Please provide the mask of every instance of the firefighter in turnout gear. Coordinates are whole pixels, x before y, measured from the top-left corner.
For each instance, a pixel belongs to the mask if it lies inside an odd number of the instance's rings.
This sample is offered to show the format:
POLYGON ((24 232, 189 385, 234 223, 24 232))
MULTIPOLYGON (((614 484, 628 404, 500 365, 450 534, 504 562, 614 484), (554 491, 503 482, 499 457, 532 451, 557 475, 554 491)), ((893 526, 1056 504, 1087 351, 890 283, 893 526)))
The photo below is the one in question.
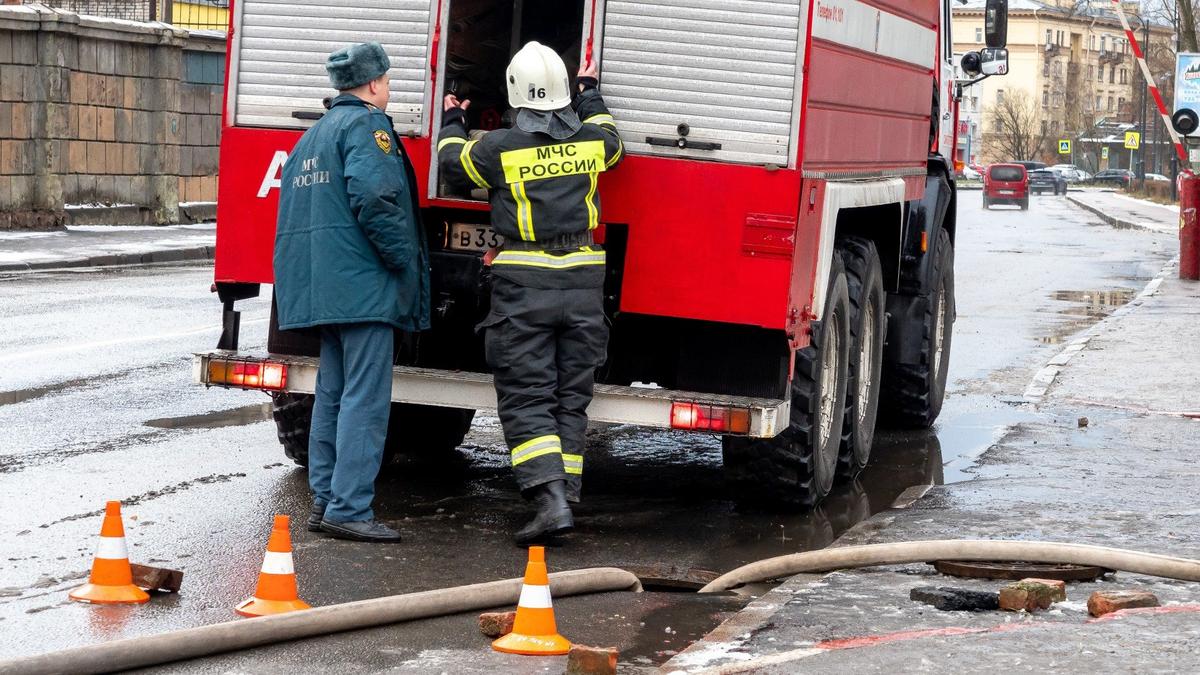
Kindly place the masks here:
POLYGON ((537 506, 536 516, 515 535, 518 544, 525 545, 568 532, 574 524, 569 502, 579 502, 588 407, 593 396, 594 372, 605 360, 608 334, 603 308, 604 252, 591 237, 599 222, 598 176, 620 163, 624 151, 613 120, 600 97, 595 64, 585 64, 578 74, 578 94, 572 99, 568 75, 562 59, 550 48, 531 41, 513 57, 506 74, 509 102, 516 111, 514 127, 494 131, 470 141, 465 117, 469 103, 447 95, 438 152, 443 177, 454 189, 486 188, 489 192, 492 225, 505 242, 492 261, 493 284, 490 313, 479 327, 484 330, 486 359, 494 375, 500 416, 515 476, 523 496, 537 506))

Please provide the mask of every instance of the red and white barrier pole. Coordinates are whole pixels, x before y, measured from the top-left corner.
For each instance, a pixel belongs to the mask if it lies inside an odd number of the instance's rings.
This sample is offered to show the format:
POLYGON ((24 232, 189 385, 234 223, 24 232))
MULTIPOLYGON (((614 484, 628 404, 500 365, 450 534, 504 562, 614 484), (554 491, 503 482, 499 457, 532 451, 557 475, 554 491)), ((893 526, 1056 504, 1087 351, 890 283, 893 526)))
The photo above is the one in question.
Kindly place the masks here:
POLYGON ((1144 54, 1135 34, 1130 26, 1120 0, 1112 0, 1117 14, 1148 88, 1163 119, 1164 126, 1168 131, 1180 161, 1186 165, 1188 158, 1180 137, 1172 125, 1170 115, 1167 110, 1164 101, 1145 60, 1144 54))
MULTIPOLYGON (((1200 204, 1200 178, 1186 168, 1178 177, 1180 208, 1180 279, 1200 280, 1200 204)), ((1181 164, 1187 165, 1188 157, 1180 137, 1173 125, 1164 101, 1145 60, 1141 46, 1129 24, 1120 0, 1113 0, 1114 8, 1131 46, 1145 81, 1171 138, 1181 164)))

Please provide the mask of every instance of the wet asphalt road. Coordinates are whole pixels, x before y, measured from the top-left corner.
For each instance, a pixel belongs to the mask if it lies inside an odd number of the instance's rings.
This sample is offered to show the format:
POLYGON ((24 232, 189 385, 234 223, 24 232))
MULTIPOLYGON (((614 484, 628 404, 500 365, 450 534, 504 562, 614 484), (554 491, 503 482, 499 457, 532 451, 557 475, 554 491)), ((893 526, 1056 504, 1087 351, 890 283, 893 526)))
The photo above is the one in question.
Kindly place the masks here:
MULTIPOLYGON (((0 581, 0 658, 233 619, 231 608, 252 592, 272 514, 289 513, 299 522, 309 507, 305 475, 282 457, 264 395, 192 386, 190 354, 216 344, 220 305, 208 291, 212 270, 203 266, 162 266, 0 276, 0 581), (184 591, 135 608, 99 608, 68 602, 65 593, 87 576, 104 500, 121 499, 133 560, 184 570, 184 591)), ((1030 212, 979 209, 979 192, 961 193, 956 267, 958 303, 948 400, 933 432, 882 434, 872 464, 856 483, 844 485, 814 514, 784 516, 738 511, 723 493, 718 438, 620 427, 592 430, 584 502, 569 546, 549 551, 551 569, 614 565, 668 578, 724 570, 763 557, 827 546, 844 530, 888 505, 908 486, 968 480, 972 463, 1009 425, 1026 420, 1014 404, 1034 373, 1065 339, 1129 300, 1166 261, 1175 242, 1163 235, 1111 229, 1058 197, 1035 198, 1030 212)), ((387 469, 378 482, 378 516, 395 521, 407 539, 396 547, 333 541, 292 528, 302 596, 314 606, 520 575, 525 557, 508 539, 526 513, 510 482, 496 418, 481 414, 458 457, 400 463, 387 469)), ((556 665, 494 656, 474 629, 474 616, 457 616, 183 664, 180 671, 410 670, 420 672, 526 670, 556 665)), ((740 608, 747 598, 653 591, 556 601, 562 632, 582 642, 617 644, 627 665, 658 664, 740 608)), ((264 348, 268 301, 241 302, 244 350, 264 348)))

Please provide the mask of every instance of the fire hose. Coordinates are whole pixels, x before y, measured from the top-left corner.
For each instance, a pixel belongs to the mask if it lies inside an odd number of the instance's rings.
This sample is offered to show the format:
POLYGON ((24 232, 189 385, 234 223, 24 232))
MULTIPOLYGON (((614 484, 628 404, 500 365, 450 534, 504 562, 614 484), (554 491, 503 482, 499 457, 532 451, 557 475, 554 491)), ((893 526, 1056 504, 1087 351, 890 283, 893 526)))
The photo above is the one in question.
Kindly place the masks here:
MULTIPOLYGON (((315 608, 303 611, 241 620, 98 644, 0 662, 0 673, 50 674, 55 673, 98 673, 119 671, 333 633, 515 604, 520 594, 523 580, 519 578, 378 598, 315 608)), ((557 597, 614 591, 641 591, 640 581, 632 573, 615 568, 593 568, 549 574, 551 593, 557 597)))
POLYGON ((1084 565, 1152 576, 1189 581, 1200 581, 1200 561, 1099 546, 1052 542, 973 540, 931 540, 841 547, 780 556, 751 563, 722 575, 701 589, 701 593, 721 592, 739 585, 777 579, 802 573, 826 572, 840 569, 927 562, 942 560, 967 561, 1014 561, 1084 565))
MULTIPOLYGON (((333 605, 292 613, 248 619, 99 644, 0 662, 0 674, 8 673, 111 672, 205 656, 303 638, 515 604, 521 589, 522 579, 511 579, 333 605)), ((1015 561, 1085 565, 1139 574, 1188 581, 1200 581, 1200 561, 1099 546, 1051 542, 971 540, 933 540, 840 547, 781 556, 754 562, 725 573, 700 590, 704 593, 722 592, 739 585, 778 579, 802 573, 826 572, 842 569, 950 560, 961 561, 1015 561)), ((558 597, 615 591, 641 591, 641 584, 633 573, 615 568, 594 568, 549 574, 552 595, 558 597)))

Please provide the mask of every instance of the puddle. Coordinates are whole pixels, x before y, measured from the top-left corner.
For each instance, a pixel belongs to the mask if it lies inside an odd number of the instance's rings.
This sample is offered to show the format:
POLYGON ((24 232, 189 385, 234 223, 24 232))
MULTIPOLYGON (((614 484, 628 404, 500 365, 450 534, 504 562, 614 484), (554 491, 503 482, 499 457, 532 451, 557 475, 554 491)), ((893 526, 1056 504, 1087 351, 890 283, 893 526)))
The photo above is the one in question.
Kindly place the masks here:
POLYGON ((198 415, 162 418, 150 420, 143 423, 147 426, 166 429, 211 429, 235 426, 242 426, 272 419, 271 402, 227 410, 215 411, 198 415))
POLYGON ((40 398, 52 394, 88 385, 104 378, 100 377, 86 377, 65 381, 41 387, 5 392, 0 392, 0 406, 20 403, 40 398))
POLYGON ((1068 318, 1054 324, 1050 333, 1037 338, 1038 342, 1045 344, 1061 344, 1076 334, 1095 324, 1132 300, 1137 294, 1137 290, 1125 288, 1104 290, 1076 291, 1063 290, 1057 291, 1050 296, 1057 301, 1075 303, 1074 306, 1059 310, 1058 314, 1068 318))

